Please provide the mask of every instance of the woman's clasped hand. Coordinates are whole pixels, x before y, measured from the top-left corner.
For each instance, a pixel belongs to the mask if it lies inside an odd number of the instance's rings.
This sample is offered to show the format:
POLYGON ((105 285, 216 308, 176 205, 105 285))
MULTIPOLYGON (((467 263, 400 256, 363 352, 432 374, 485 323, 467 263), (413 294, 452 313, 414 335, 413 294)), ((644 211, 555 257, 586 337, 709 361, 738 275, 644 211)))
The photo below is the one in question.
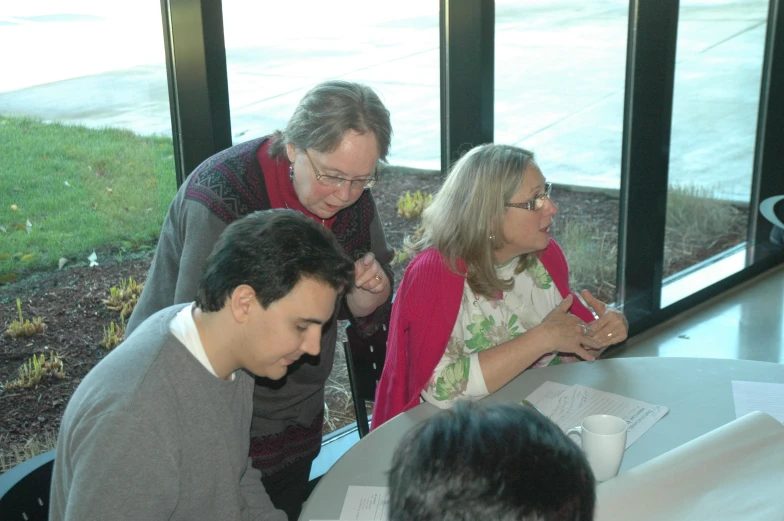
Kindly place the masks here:
POLYGON ((589 323, 568 312, 576 297, 570 294, 552 311, 542 321, 532 332, 540 329, 540 338, 547 352, 572 353, 587 361, 593 361, 610 345, 621 342, 626 339, 628 327, 624 315, 595 298, 588 290, 583 290, 581 294, 586 303, 599 318, 589 323))

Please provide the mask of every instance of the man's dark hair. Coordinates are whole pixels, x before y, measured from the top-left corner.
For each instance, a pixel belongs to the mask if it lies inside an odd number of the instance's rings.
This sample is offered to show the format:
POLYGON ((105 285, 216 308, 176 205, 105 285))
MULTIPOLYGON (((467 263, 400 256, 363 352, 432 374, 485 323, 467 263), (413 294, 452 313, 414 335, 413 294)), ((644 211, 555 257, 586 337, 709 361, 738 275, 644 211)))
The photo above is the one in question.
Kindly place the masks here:
POLYGON ((460 401, 453 409, 443 411, 410 431, 396 448, 389 477, 390 502, 389 507, 389 521, 589 521, 593 519, 595 500, 595 481, 588 463, 580 448, 547 418, 531 408, 515 404, 488 404, 460 401))
POLYGON ((196 305, 204 311, 213 312, 221 310, 232 293, 239 285, 247 284, 253 288, 262 307, 266 309, 272 303, 288 295, 301 279, 308 278, 325 283, 339 291, 350 289, 354 279, 354 266, 350 259, 345 255, 331 232, 322 225, 293 210, 277 209, 254 212, 230 224, 221 235, 208 259, 196 296, 196 305))

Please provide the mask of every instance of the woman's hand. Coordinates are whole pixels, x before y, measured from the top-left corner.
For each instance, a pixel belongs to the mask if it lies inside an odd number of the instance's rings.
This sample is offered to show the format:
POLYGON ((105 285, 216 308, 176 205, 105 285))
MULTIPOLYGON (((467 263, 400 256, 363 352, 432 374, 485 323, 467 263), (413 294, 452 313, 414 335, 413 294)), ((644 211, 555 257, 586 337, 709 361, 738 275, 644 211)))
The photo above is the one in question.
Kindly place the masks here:
POLYGON ((388 299, 391 290, 389 281, 382 267, 375 258, 373 253, 369 252, 355 262, 355 289, 347 294, 347 302, 350 310, 355 317, 363 317, 369 315, 388 299))
POLYGON ((574 301, 574 296, 570 294, 535 327, 531 331, 537 331, 543 352, 554 352, 573 353, 586 360, 591 361, 595 360, 597 352, 605 347, 595 336, 595 330, 590 326, 577 317, 568 313, 574 301))
POLYGON ((585 360, 591 361, 595 360, 603 346, 595 337, 591 329, 579 318, 568 313, 574 301, 574 295, 569 295, 543 319, 541 323, 519 336, 490 348, 478 352, 479 361, 488 391, 492 394, 528 368, 544 355, 555 352, 574 354, 585 360))
POLYGON ((592 308, 599 318, 592 322, 589 327, 593 334, 594 339, 600 343, 602 349, 625 340, 628 334, 628 323, 623 313, 597 299, 587 290, 583 290, 581 294, 586 303, 592 308))

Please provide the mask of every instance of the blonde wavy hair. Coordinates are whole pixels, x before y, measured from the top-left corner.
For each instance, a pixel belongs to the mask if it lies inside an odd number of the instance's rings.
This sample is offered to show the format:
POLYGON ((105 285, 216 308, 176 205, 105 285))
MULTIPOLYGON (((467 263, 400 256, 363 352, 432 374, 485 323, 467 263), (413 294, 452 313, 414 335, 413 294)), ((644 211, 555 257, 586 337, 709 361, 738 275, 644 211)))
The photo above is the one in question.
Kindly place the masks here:
MULTIPOLYGON (((509 291, 513 286, 513 279, 500 279, 496 273, 496 262, 494 252, 504 245, 503 224, 506 207, 521 186, 525 172, 531 165, 535 165, 533 152, 522 148, 509 145, 487 144, 474 147, 454 164, 432 202, 423 212, 422 233, 419 239, 406 238, 405 245, 414 255, 430 247, 437 249, 447 260, 450 269, 456 273, 466 276, 469 287, 476 293, 493 299, 500 291, 509 291), (467 273, 461 273, 456 264, 460 258, 466 263, 467 273)), ((520 256, 515 273, 519 273, 532 264, 535 258, 535 253, 520 256)))

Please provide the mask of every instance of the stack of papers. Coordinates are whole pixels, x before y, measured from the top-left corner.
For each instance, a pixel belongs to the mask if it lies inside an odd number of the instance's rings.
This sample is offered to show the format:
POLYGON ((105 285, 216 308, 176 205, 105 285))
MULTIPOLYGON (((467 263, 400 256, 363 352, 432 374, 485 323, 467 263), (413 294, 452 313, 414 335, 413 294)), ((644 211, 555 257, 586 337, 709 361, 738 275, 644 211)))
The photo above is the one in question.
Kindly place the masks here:
MULTIPOLYGON (((628 427, 626 449, 670 410, 665 406, 655 405, 614 394, 579 385, 568 386, 563 384, 547 381, 538 388, 524 400, 533 404, 564 431, 580 425, 585 417, 598 414, 606 414, 618 416, 627 422, 628 427)), ((579 437, 574 436, 573 440, 579 443, 579 437)))

